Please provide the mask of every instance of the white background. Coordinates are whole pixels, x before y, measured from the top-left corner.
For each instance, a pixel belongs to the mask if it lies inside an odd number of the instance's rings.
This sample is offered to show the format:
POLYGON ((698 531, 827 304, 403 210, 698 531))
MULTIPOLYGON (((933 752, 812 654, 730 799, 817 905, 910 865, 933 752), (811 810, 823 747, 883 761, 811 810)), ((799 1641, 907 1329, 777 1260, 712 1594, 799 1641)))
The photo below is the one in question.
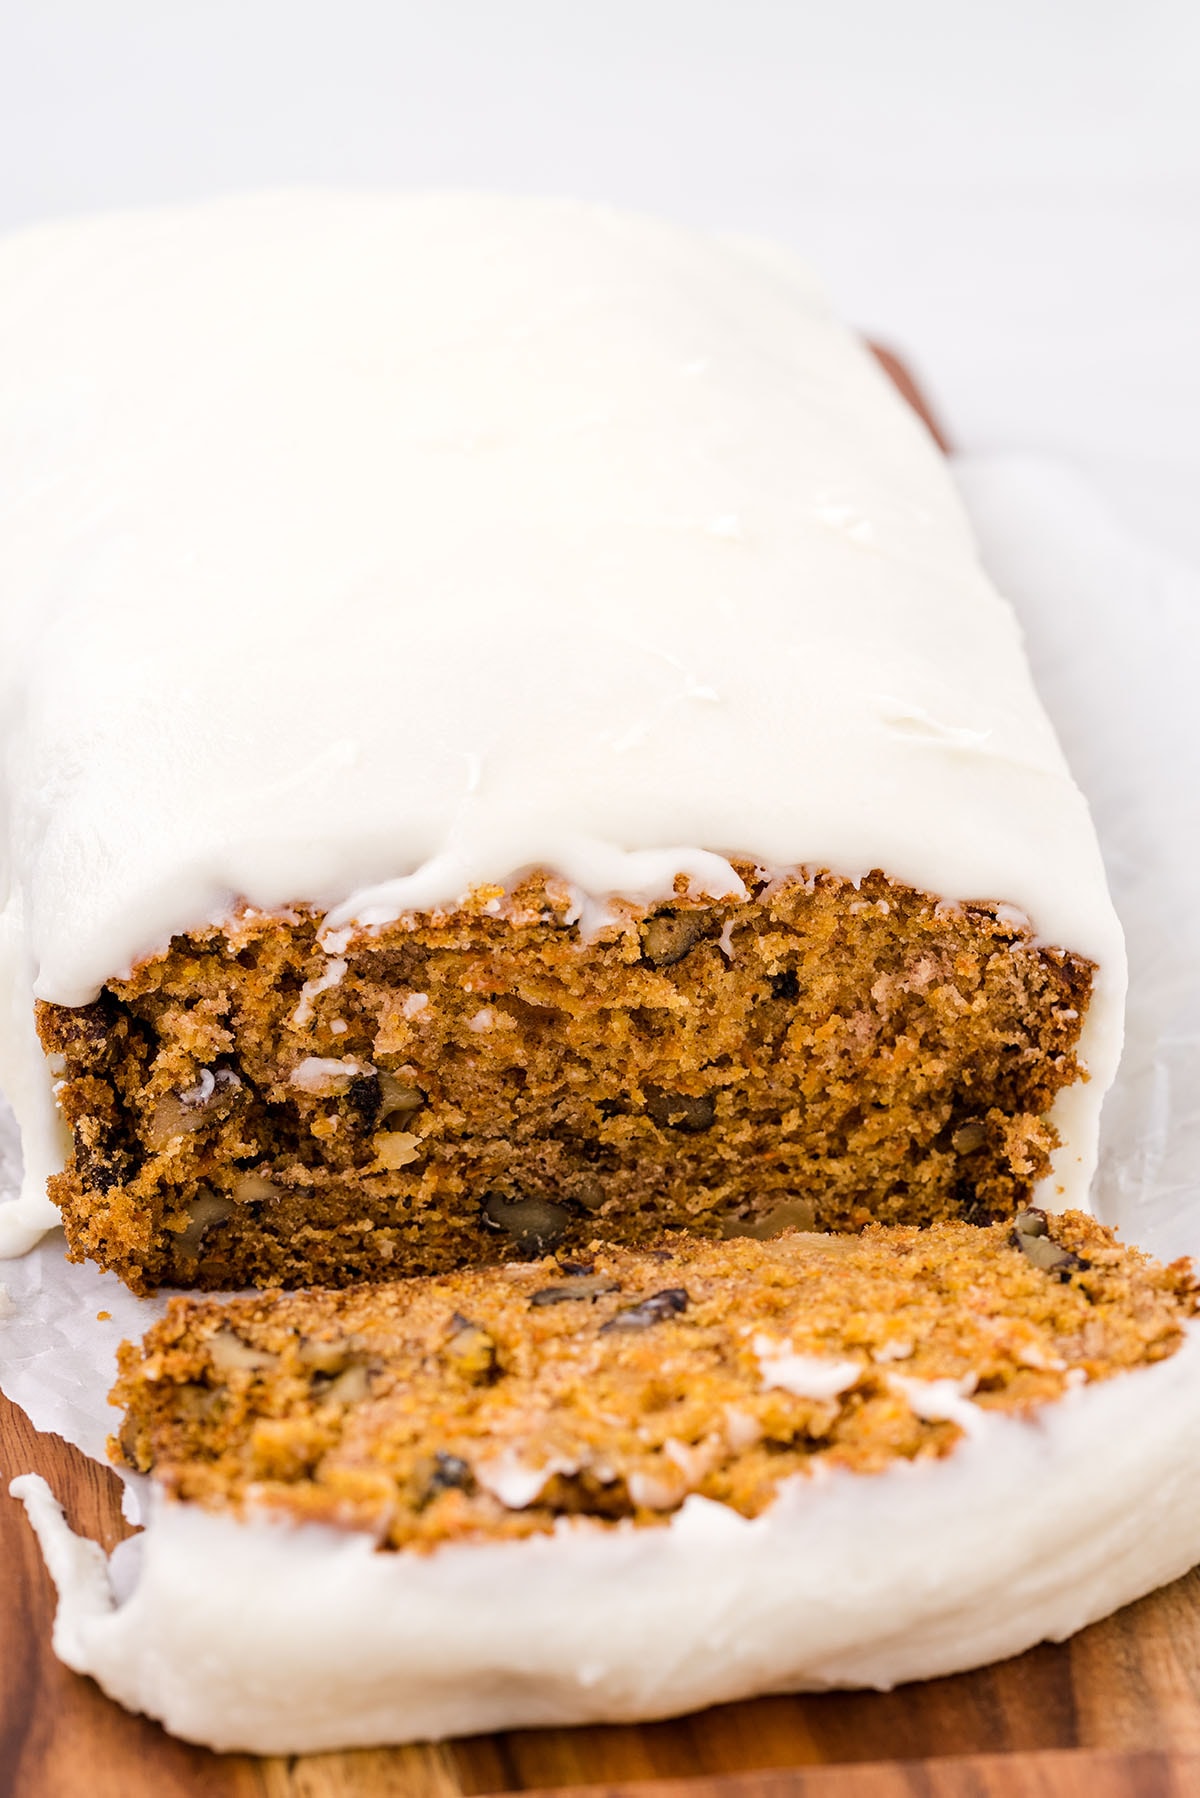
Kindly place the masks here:
POLYGON ((1034 450, 1068 460, 1097 483, 1114 517, 1196 564, 1200 554, 1200 0, 619 0, 0 0, 0 228, 63 212, 301 181, 412 187, 453 185, 598 197, 718 228, 773 234, 795 245, 821 270, 848 316, 902 348, 919 373, 956 443, 969 451, 1034 450))

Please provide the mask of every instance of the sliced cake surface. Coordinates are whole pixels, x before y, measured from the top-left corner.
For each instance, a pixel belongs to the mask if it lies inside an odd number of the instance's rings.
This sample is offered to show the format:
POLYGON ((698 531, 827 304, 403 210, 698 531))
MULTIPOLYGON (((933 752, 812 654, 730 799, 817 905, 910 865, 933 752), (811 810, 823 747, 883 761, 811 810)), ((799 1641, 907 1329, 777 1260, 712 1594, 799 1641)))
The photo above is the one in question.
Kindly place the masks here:
POLYGON ((1081 958, 1043 947, 1000 907, 953 908, 883 880, 760 879, 746 866, 747 899, 631 911, 588 942, 570 921, 565 899, 533 881, 498 915, 485 893, 470 912, 383 927, 330 957, 320 946, 318 920, 257 916, 183 940, 85 1008, 40 1007, 41 1038, 61 1067, 59 1103, 74 1131, 74 1156, 52 1185, 74 1253, 90 1255, 138 1286, 337 1283, 583 1249, 596 1237, 649 1243, 667 1226, 719 1237, 770 1234, 790 1224, 853 1231, 869 1221, 1008 1218, 1046 1177, 1057 1138, 1051 1106, 1081 1075, 1076 1051, 1095 970, 1081 958))
POLYGON ((1197 1298, 1187 1263, 1161 1268, 1082 1215, 1025 1210, 1012 1226, 872 1227, 856 1238, 793 1232, 771 1242, 706 1243, 681 1237, 639 1252, 595 1244, 582 1261, 554 1259, 381 1286, 220 1301, 174 1300, 141 1349, 125 1345, 114 1401, 126 1408, 116 1452, 135 1472, 150 1472, 173 1497, 238 1512, 257 1509, 365 1530, 397 1549, 550 1530, 561 1516, 660 1522, 694 1493, 757 1517, 791 1477, 839 1467, 868 1475, 895 1462, 948 1454, 979 1413, 1029 1413, 1079 1386, 1162 1360, 1178 1349, 1197 1298))

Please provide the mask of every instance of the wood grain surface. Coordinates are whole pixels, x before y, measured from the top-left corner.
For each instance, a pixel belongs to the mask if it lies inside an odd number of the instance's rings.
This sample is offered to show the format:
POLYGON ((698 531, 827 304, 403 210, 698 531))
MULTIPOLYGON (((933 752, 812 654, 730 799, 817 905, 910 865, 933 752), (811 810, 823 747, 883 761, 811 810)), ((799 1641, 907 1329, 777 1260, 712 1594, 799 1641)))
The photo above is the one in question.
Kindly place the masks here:
MULTIPOLYGON (((844 1693, 758 1700, 652 1725, 521 1731, 442 1744, 302 1757, 219 1756, 174 1740, 148 1720, 128 1715, 55 1660, 50 1645, 55 1596, 22 1510, 6 1493, 8 1478, 29 1471, 42 1473, 64 1503, 71 1524, 110 1548, 124 1534, 117 1478, 54 1437, 37 1435, 17 1407, 0 1402, 0 1798, 457 1798, 522 1791, 614 1798, 1200 1798, 1200 1571, 1058 1647, 1043 1646, 1017 1659, 973 1673, 882 1693, 844 1693)), ((942 439, 901 363, 876 347, 882 365, 942 439)))

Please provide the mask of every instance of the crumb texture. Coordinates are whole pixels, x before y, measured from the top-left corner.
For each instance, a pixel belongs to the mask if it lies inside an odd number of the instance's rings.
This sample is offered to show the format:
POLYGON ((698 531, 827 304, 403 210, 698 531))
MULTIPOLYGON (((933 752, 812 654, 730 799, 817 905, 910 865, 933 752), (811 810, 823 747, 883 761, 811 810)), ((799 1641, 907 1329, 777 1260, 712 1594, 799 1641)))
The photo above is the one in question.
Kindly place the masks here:
POLYGON ((61 1068, 60 1103, 75 1142, 68 1168, 51 1183, 73 1254, 116 1270, 132 1287, 333 1284, 579 1250, 598 1235, 634 1246, 675 1227, 714 1238, 798 1228, 855 1232, 866 1224, 1005 1219, 1027 1202, 1057 1140, 1047 1115, 1058 1090, 1080 1076, 1075 1053, 1094 973, 1089 961, 1037 942, 1003 905, 949 906, 874 874, 857 884, 826 875, 767 879, 743 865, 749 898, 713 906, 678 897, 649 913, 624 905, 595 937, 582 936, 565 892, 539 876, 512 892, 480 888, 465 906, 322 945, 317 913, 242 913, 231 923, 190 934, 82 1007, 39 1006, 41 1040, 61 1068))
POLYGON ((1081 1386, 1172 1355, 1198 1302, 1187 1263, 1160 1266, 1082 1214, 1026 1211, 1011 1224, 868 1228, 858 1236, 790 1232, 770 1242, 670 1238, 656 1248, 622 1249, 596 1244, 582 1261, 560 1258, 355 1289, 216 1299, 176 1297, 140 1348, 123 1344, 113 1401, 126 1412, 113 1457, 156 1478, 170 1494, 218 1511, 257 1508, 367 1531, 389 1548, 430 1547, 444 1540, 528 1536, 571 1514, 654 1525, 696 1492, 753 1517, 768 1507, 781 1481, 824 1464, 872 1474, 899 1460, 947 1454, 976 1409, 1026 1413, 1081 1386))

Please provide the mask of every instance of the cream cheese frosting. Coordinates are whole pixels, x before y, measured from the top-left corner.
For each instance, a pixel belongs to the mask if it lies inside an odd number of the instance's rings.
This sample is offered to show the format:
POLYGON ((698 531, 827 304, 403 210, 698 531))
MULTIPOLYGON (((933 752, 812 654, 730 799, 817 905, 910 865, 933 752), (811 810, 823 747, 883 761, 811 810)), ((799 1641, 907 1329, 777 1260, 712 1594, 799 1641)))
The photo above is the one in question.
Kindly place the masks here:
POLYGON ((996 1660, 1073 1631, 1184 1572, 1200 1557, 1200 1332, 1191 1325, 1184 1346, 1166 1361, 1076 1389, 1027 1416, 989 1412, 960 1396, 970 1427, 950 1454, 866 1476, 842 1471, 790 1481, 769 1510, 754 1521, 695 1495, 662 1527, 562 1521, 553 1536, 442 1547, 428 1554, 379 1552, 369 1536, 262 1517, 241 1521, 155 1496, 147 1529, 106 1560, 99 1547, 72 1534, 43 1480, 24 1475, 10 1489, 25 1502, 60 1594, 53 1643, 60 1657, 126 1705, 160 1719, 173 1733, 223 1749, 300 1752, 527 1726, 655 1718, 767 1691, 891 1685, 996 1660))
POLYGON ((799 267, 783 254, 570 202, 306 192, 34 227, 0 243, 0 713, 6 780, 0 923, 0 1078, 20 1117, 27 1165, 24 1199, 0 1218, 0 1245, 15 1251, 56 1220, 43 1186, 64 1155, 48 1071, 32 1029, 34 995, 73 1006, 179 933, 227 914, 233 902, 327 907, 331 956, 345 930, 441 903, 541 864, 576 886, 585 918, 614 894, 649 901, 669 894, 677 873, 715 897, 739 887, 729 857, 859 875, 873 868, 950 900, 1001 899, 1025 913, 1039 937, 1093 957, 1100 968, 1080 1050, 1091 1079, 1062 1094, 1054 1114, 1064 1140, 1040 1202, 1086 1204, 1101 1102, 1120 1049, 1125 958, 1090 819, 1031 684, 1014 615, 983 575, 953 484, 933 443, 799 267))

